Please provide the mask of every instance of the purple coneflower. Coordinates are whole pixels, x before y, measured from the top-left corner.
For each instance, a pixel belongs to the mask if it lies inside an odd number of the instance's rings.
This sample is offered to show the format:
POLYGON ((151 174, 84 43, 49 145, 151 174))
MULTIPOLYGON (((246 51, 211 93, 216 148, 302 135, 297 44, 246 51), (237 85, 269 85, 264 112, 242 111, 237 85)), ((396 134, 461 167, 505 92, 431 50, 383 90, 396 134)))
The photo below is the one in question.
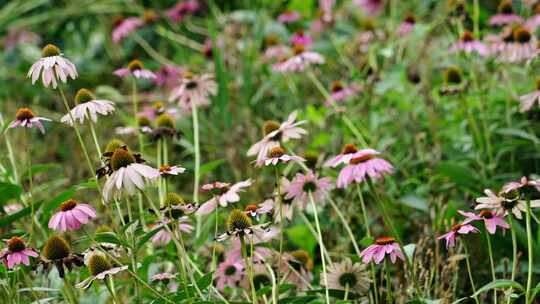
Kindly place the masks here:
POLYGON ((332 188, 331 179, 328 177, 319 178, 311 169, 306 174, 298 173, 296 175, 288 185, 287 187, 283 189, 286 194, 284 199, 292 199, 301 210, 305 209, 309 201, 309 193, 311 193, 314 201, 323 203, 328 193, 332 188))
POLYGON ((33 64, 27 74, 27 77, 31 77, 32 84, 35 83, 41 74, 42 78, 42 82, 45 87, 51 86, 56 89, 58 78, 62 83, 67 83, 68 76, 74 79, 78 76, 75 65, 63 56, 60 49, 56 46, 48 43, 42 50, 42 58, 41 58, 33 64))
MULTIPOLYGON (((366 266, 359 263, 353 263, 350 258, 346 258, 339 263, 334 263, 329 266, 327 270, 328 274, 327 273, 328 287, 329 289, 338 290, 351 291, 359 295, 365 295, 369 289, 371 281, 368 273, 366 270, 366 266)), ((320 284, 324 286, 324 281, 322 277, 320 284)))
POLYGON ((510 0, 502 0, 499 4, 498 9, 498 13, 489 18, 489 24, 494 26, 498 26, 515 23, 522 23, 524 19, 520 16, 514 14, 513 10, 512 1, 510 0))
POLYGON ((453 247, 455 246, 455 240, 457 235, 460 234, 478 233, 479 231, 477 228, 469 224, 465 223, 459 223, 461 224, 454 225, 451 230, 451 231, 437 238, 439 240, 444 239, 446 242, 446 248, 453 247))
POLYGON ((524 27, 520 26, 512 31, 511 41, 505 43, 499 46, 498 47, 498 59, 504 62, 508 62, 512 63, 526 61, 530 60, 534 58, 538 55, 538 44, 536 38, 532 35, 530 31, 524 27))
POLYGON ((45 130, 43 125, 41 121, 50 121, 52 120, 47 118, 41 117, 36 117, 34 113, 28 108, 19 108, 16 113, 16 119, 9 124, 9 128, 25 127, 29 128, 36 127, 40 130, 43 135, 45 130))
POLYGON ((132 60, 128 65, 126 68, 122 68, 118 69, 114 72, 115 75, 123 78, 129 76, 133 76, 138 79, 154 79, 157 77, 156 74, 149 70, 145 69, 144 70, 144 66, 142 62, 138 60, 132 60))
POLYGON ((225 260, 219 264, 215 272, 216 286, 218 289, 222 290, 226 287, 234 288, 242 278, 244 273, 244 263, 240 260, 225 260))
POLYGON ((258 142, 251 146, 247 152, 247 156, 252 156, 257 155, 257 160, 260 160, 264 158, 268 155, 269 150, 275 147, 280 146, 280 142, 286 142, 290 139, 298 139, 303 135, 307 134, 307 131, 299 126, 307 122, 305 120, 301 121, 295 122, 297 115, 297 110, 288 115, 288 119, 280 124, 275 121, 269 121, 265 122, 262 129, 264 137, 258 142))
POLYGON ((358 86, 353 84, 354 85, 345 86, 339 81, 334 81, 332 84, 330 91, 331 91, 331 97, 325 101, 325 106, 331 106, 333 102, 338 102, 346 100, 351 97, 356 96, 360 92, 362 88, 358 86))
POLYGON ((91 219, 96 217, 96 212, 94 208, 88 204, 80 203, 73 199, 69 199, 60 205, 60 211, 54 214, 50 219, 48 225, 49 228, 62 232, 74 230, 78 230, 82 225, 88 223, 91 219))
POLYGON ((396 30, 396 34, 398 37, 402 37, 408 35, 413 30, 416 23, 415 16, 409 13, 407 15, 402 22, 401 22, 396 30))
POLYGON ((301 16, 297 11, 285 11, 278 16, 277 21, 281 23, 292 23, 297 21, 300 20, 301 16))
POLYGON ((210 184, 206 184, 201 187, 203 191, 211 192, 213 195, 213 197, 200 206, 197 212, 198 215, 203 215, 208 214, 215 210, 218 206, 218 204, 223 207, 225 207, 230 203, 234 203, 239 201, 240 197, 238 193, 243 191, 243 189, 249 187, 252 183, 251 178, 232 185, 228 183, 216 182, 210 184))
POLYGON ((264 166, 277 165, 280 163, 287 163, 290 161, 300 162, 304 162, 306 160, 303 158, 298 156, 285 154, 285 150, 281 146, 277 146, 270 149, 267 156, 262 159, 255 161, 255 166, 260 167, 264 166))
POLYGON ((177 101, 181 109, 186 112, 191 112, 192 106, 206 106, 210 104, 210 97, 217 93, 217 84, 215 83, 213 75, 208 74, 194 75, 190 73, 186 73, 182 78, 179 83, 171 92, 169 99, 171 101, 177 101))
POLYGON ((200 7, 200 6, 199 2, 195 0, 190 0, 186 1, 179 1, 176 5, 171 8, 167 10, 166 15, 174 22, 179 22, 183 20, 186 15, 192 14, 198 11, 200 7))
POLYGON ((530 110, 535 104, 540 107, 540 77, 537 77, 536 82, 536 86, 535 90, 519 97, 520 107, 520 112, 525 112, 530 110))
POLYGON ((182 167, 177 165, 173 166, 167 165, 161 165, 159 169, 159 171, 160 175, 164 177, 172 175, 176 176, 179 174, 184 173, 186 169, 182 167))
POLYGON ((314 64, 324 64, 325 60, 323 56, 317 52, 305 50, 305 48, 301 45, 295 45, 293 49, 293 56, 281 62, 276 63, 272 65, 272 69, 277 72, 299 72, 304 71, 308 67, 314 64))
POLYGON ((399 258, 403 261, 405 261, 405 257, 399 245, 394 238, 390 237, 380 237, 375 240, 375 243, 371 245, 362 251, 360 255, 362 259, 363 263, 368 263, 373 260, 377 265, 382 261, 387 254, 389 255, 392 263, 395 263, 397 258, 399 258))
POLYGON ((355 0, 356 4, 361 7, 364 12, 369 15, 376 15, 380 13, 382 11, 383 7, 383 0, 355 0))
POLYGON ((27 248, 24 242, 20 237, 15 236, 7 240, 7 248, 4 248, 0 253, 0 260, 3 260, 9 270, 15 266, 21 263, 28 266, 30 263, 29 257, 38 257, 38 253, 34 250, 30 248, 27 248))
POLYGON ((510 228, 508 223, 506 223, 502 217, 493 212, 489 210, 482 210, 477 214, 470 212, 466 212, 459 210, 459 213, 467 218, 463 223, 466 224, 476 221, 483 221, 487 230, 491 234, 495 234, 497 225, 504 230, 510 228))
POLYGON ((98 115, 107 115, 115 111, 115 109, 113 101, 96 99, 94 95, 90 91, 86 89, 80 89, 76 94, 75 99, 76 105, 69 113, 65 115, 61 118, 61 122, 71 125, 73 125, 72 117, 76 122, 78 121, 80 125, 87 119, 91 119, 95 124, 98 115))
POLYGON ((127 18, 123 18, 117 21, 112 31, 112 40, 114 43, 118 43, 125 38, 135 31, 140 27, 144 25, 144 19, 137 17, 129 17, 127 18))
POLYGON ((111 276, 128 269, 128 266, 120 266, 114 267, 106 256, 103 253, 97 252, 91 255, 88 260, 88 269, 91 275, 91 276, 76 285, 76 287, 85 289, 91 286, 92 283, 97 280, 104 280, 111 276))
POLYGON ((311 37, 304 32, 303 30, 300 30, 296 32, 290 37, 289 42, 291 45, 305 47, 303 48, 307 48, 312 45, 313 41, 311 37))
POLYGON ((182 216, 176 220, 172 220, 165 218, 165 222, 159 222, 155 224, 156 229, 160 229, 151 239, 152 243, 156 246, 162 246, 166 245, 171 241, 172 237, 171 233, 163 226, 165 225, 174 224, 177 220, 178 224, 178 228, 181 232, 186 233, 191 233, 195 229, 190 223, 190 219, 186 216, 182 216))
POLYGON ((480 41, 475 39, 473 33, 469 32, 470 31, 465 31, 460 38, 460 40, 454 43, 450 48, 450 52, 455 52, 462 51, 466 53, 470 53, 475 52, 482 56, 486 56, 489 52, 487 47, 484 43, 480 41))
POLYGON ((368 177, 374 179, 378 179, 384 174, 391 174, 393 170, 392 164, 383 159, 376 156, 381 153, 372 149, 363 149, 355 153, 355 154, 350 160, 348 165, 343 168, 340 172, 336 184, 338 188, 344 188, 353 182, 360 183, 364 181, 368 177))

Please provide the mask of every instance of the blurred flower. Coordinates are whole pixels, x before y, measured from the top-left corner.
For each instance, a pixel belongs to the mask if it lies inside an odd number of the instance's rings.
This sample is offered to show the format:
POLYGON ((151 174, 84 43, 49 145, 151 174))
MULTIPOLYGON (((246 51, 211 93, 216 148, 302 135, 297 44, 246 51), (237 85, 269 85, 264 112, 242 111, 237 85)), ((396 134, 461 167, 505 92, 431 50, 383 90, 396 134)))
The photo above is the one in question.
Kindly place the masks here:
POLYGON ((7 247, 0 251, 0 260, 4 261, 8 269, 11 269, 15 266, 22 263, 27 266, 30 264, 29 257, 38 257, 38 253, 33 249, 27 248, 24 242, 20 237, 15 236, 6 241, 7 247))
POLYGON ((355 96, 361 91, 361 87, 354 85, 345 86, 339 81, 335 81, 332 83, 331 90, 331 100, 330 98, 325 101, 325 105, 327 106, 331 106, 333 102, 338 102, 343 101, 351 97, 355 96))
POLYGON ((111 276, 124 271, 128 269, 128 266, 120 266, 114 267, 103 253, 96 252, 90 256, 87 266, 91 276, 76 285, 76 287, 85 289, 91 286, 92 283, 97 280, 104 280, 111 276))
POLYGON ((259 238, 264 240, 264 234, 269 231, 269 224, 265 224, 253 225, 250 217, 245 214, 243 210, 237 209, 233 209, 230 213, 226 223, 226 227, 227 231, 216 238, 217 241, 223 241, 232 238, 234 239, 239 238, 243 238, 245 237, 249 239, 253 238, 254 239, 259 238))
POLYGON ((254 204, 250 204, 245 207, 245 212, 247 215, 257 219, 257 221, 260 220, 260 216, 264 214, 268 214, 272 212, 273 208, 273 204, 270 205, 263 202, 262 204, 258 205, 254 204))
POLYGON ((292 199, 295 204, 302 210, 306 208, 309 201, 309 194, 311 192, 314 202, 323 203, 329 191, 332 189, 331 179, 328 177, 319 178, 312 170, 308 170, 306 174, 298 173, 296 175, 288 185, 289 186, 283 189, 286 194, 284 199, 292 199))
POLYGON ((177 273, 173 273, 165 272, 163 273, 159 273, 151 276, 150 281, 154 281, 163 282, 166 284, 170 282, 169 281, 174 279, 177 277, 177 273))
POLYGON ((114 43, 118 43, 125 38, 135 31, 144 24, 144 20, 138 17, 127 17, 129 18, 122 19, 115 25, 112 31, 112 40, 114 43))
POLYGON ((323 56, 316 52, 310 51, 306 51, 303 46, 296 44, 293 51, 295 55, 281 62, 276 63, 272 65, 272 69, 277 72, 299 72, 304 71, 308 67, 313 64, 324 64, 325 60, 323 56))
POLYGON ((244 265, 242 260, 225 260, 218 265, 215 274, 216 283, 216 287, 220 290, 222 290, 226 287, 234 288, 242 278, 244 270, 244 265))
POLYGON ((170 175, 174 175, 175 176, 179 174, 184 173, 186 169, 180 166, 174 166, 166 165, 162 165, 161 167, 160 165, 159 171, 161 176, 166 177, 170 175))
POLYGON ((284 280, 289 283, 297 286, 298 291, 303 291, 308 289, 313 278, 312 270, 314 265, 313 261, 306 250, 296 250, 289 253, 285 253, 282 258, 284 260, 278 263, 278 264, 282 273, 285 273, 284 280))
POLYGON ((358 156, 362 156, 365 152, 359 152, 357 148, 352 144, 346 144, 342 149, 341 153, 332 158, 325 162, 324 166, 329 166, 334 168, 341 164, 349 164, 350 161, 354 158, 358 156))
POLYGON ((374 244, 371 245, 361 252, 360 256, 362 259, 363 263, 368 263, 373 260, 377 265, 382 261, 387 254, 389 255, 392 263, 394 263, 398 257, 405 262, 405 258, 401 250, 399 245, 394 238, 390 237, 381 237, 376 239, 374 244))
POLYGON ((285 23, 293 23, 299 20, 300 20, 301 16, 297 11, 285 11, 279 15, 277 19, 278 22, 285 23))
POLYGON ((350 159, 349 164, 340 171, 337 181, 337 188, 344 188, 353 182, 360 183, 364 181, 368 176, 373 179, 378 179, 384 174, 389 174, 393 173, 393 166, 385 160, 375 156, 381 153, 372 149, 364 149, 359 151, 350 159))
POLYGON ((467 218, 463 223, 466 224, 476 221, 483 221, 487 230, 491 234, 495 234, 497 225, 503 229, 510 229, 509 224, 505 222, 503 218, 499 216, 495 213, 489 210, 483 210, 478 214, 471 212, 466 212, 458 210, 459 213, 467 218))
POLYGON ((16 113, 16 119, 9 124, 9 128, 25 127, 29 128, 36 127, 44 134, 45 130, 41 121, 50 121, 52 120, 47 118, 41 117, 36 117, 34 113, 28 108, 19 108, 16 113))
MULTIPOLYGON (((507 186, 506 191, 503 190, 498 196, 489 189, 487 189, 483 192, 488 196, 484 197, 480 197, 476 199, 477 205, 475 206, 475 210, 484 209, 495 209, 497 215, 502 216, 506 216, 508 212, 512 212, 516 218, 521 219, 522 217, 521 212, 526 212, 527 209, 526 202, 522 200, 518 191, 513 191, 517 189, 511 189, 515 186, 511 184, 507 186)), ((531 200, 530 203, 531 208, 536 208, 540 207, 540 200, 531 200)))
POLYGON ((123 78, 131 75, 138 79, 154 79, 158 76, 151 71, 146 69, 145 70, 142 62, 138 60, 133 60, 128 64, 127 68, 122 68, 115 70, 113 74, 115 75, 123 78))
POLYGON ((502 0, 499 4, 498 9, 498 13, 489 18, 489 25, 499 26, 507 24, 518 23, 523 23, 523 17, 514 14, 513 10, 512 1, 510 0, 502 0))
POLYGON ((305 120, 301 121, 295 122, 297 115, 297 110, 288 115, 288 119, 280 124, 275 121, 268 121, 263 124, 263 139, 251 146, 247 152, 247 156, 252 156, 257 155, 257 160, 261 160, 267 156, 270 149, 279 146, 281 142, 285 143, 290 139, 297 139, 308 132, 304 128, 297 127, 307 122, 305 120))
POLYGON ((285 154, 284 149, 280 146, 271 148, 268 152, 268 155, 262 159, 255 161, 255 166, 260 167, 264 165, 265 166, 273 165, 274 166, 280 163, 288 163, 289 161, 302 162, 306 160, 298 156, 285 154))
MULTIPOLYGON (((273 278, 265 264, 257 263, 259 264, 253 264, 252 268, 252 272, 254 289, 258 291, 262 288, 267 287, 272 287, 273 278)), ((242 282, 241 287, 249 291, 250 285, 249 276, 244 276, 242 282)))
POLYGON ((536 103, 540 108, 540 77, 537 77, 536 82, 536 89, 533 91, 527 94, 523 95, 519 97, 520 107, 520 112, 524 112, 529 111, 536 103))
POLYGON ((402 37, 408 35, 414 28, 416 22, 415 19, 414 15, 408 13, 404 20, 401 22, 396 30, 396 34, 398 37, 402 37))
POLYGON ((42 58, 41 58, 33 64, 27 74, 27 77, 31 77, 32 84, 34 84, 41 74, 42 78, 42 82, 45 87, 49 87, 50 84, 55 89, 57 86, 57 79, 64 83, 67 83, 68 76, 74 79, 78 76, 75 65, 69 60, 62 56, 61 50, 56 45, 48 44, 42 49, 42 58))
POLYGON ((536 57, 539 52, 538 47, 538 43, 535 37, 531 33, 531 32, 524 27, 521 26, 514 29, 512 33, 512 41, 506 43, 499 47, 498 54, 498 59, 504 62, 510 62, 510 63, 526 61, 530 60, 536 57))
POLYGON ((444 95, 450 95, 462 92, 467 88, 467 82, 463 80, 461 68, 455 66, 451 66, 444 70, 443 79, 444 77, 444 84, 440 89, 440 93, 444 95))
POLYGON ((166 15, 174 22, 178 22, 182 21, 185 16, 189 14, 193 14, 199 10, 200 6, 199 2, 195 0, 191 0, 187 1, 179 1, 176 5, 171 8, 167 10, 166 15))
POLYGON ((86 119, 90 119, 96 123, 98 114, 105 116, 115 111, 114 102, 107 100, 97 100, 93 94, 89 90, 85 89, 80 89, 77 93, 75 97, 75 103, 77 104, 69 113, 65 115, 61 118, 61 122, 71 125, 73 125, 73 121, 71 119, 73 116, 73 120, 78 121, 81 125, 86 119))
POLYGON ((133 195, 137 189, 142 190, 146 184, 152 181, 160 175, 159 170, 153 168, 147 165, 142 164, 143 161, 139 155, 133 156, 125 146, 110 153, 106 153, 109 158, 105 167, 101 169, 102 171, 102 175, 109 175, 106 181, 103 189, 103 193, 105 201, 110 201, 112 197, 117 197, 122 193, 126 193, 129 195, 133 195))
POLYGON ((451 230, 451 231, 437 238, 439 240, 444 239, 446 242, 446 248, 453 247, 455 246, 455 239, 458 234, 478 233, 479 231, 478 229, 471 225, 466 223, 462 223, 460 224, 454 225, 451 230))
POLYGON ((196 75, 186 73, 181 79, 179 84, 171 92, 169 99, 171 101, 177 101, 181 109, 186 112, 191 112, 192 106, 195 105, 198 107, 202 106, 206 106, 210 104, 210 96, 217 94, 217 84, 215 83, 213 75, 208 74, 196 75))
MULTIPOLYGON (((359 263, 355 263, 353 264, 350 258, 345 258, 342 262, 329 265, 327 272, 328 287, 329 289, 349 291, 353 292, 359 295, 365 295, 369 289, 371 281, 366 270, 366 266, 359 263)), ((321 276, 320 285, 324 286, 324 280, 321 276)))
POLYGON ((501 191, 504 193, 509 193, 513 191, 523 190, 527 187, 531 187, 535 189, 538 192, 540 192, 540 180, 530 180, 525 176, 524 176, 518 181, 513 181, 509 182, 504 185, 503 186, 501 191))
POLYGON ((48 225, 49 228, 62 232, 74 230, 78 230, 82 225, 88 223, 91 219, 96 217, 96 212, 94 208, 88 204, 80 203, 73 199, 69 199, 60 205, 60 211, 54 214, 50 219, 48 225))
POLYGON ((298 45, 307 48, 312 45, 313 41, 311 37, 309 35, 305 34, 303 30, 300 30, 296 32, 290 37, 289 42, 292 45, 298 45))
POLYGON ((27 30, 27 29, 20 27, 13 27, 8 29, 6 36, 3 39, 3 46, 5 50, 10 50, 21 44, 30 44, 35 45, 39 44, 41 40, 40 36, 33 32, 27 30))
POLYGON ((3 209, 6 214, 9 215, 13 214, 19 211, 23 208, 22 204, 18 203, 10 203, 12 204, 7 204, 3 205, 3 209))
POLYGON ((218 207, 218 203, 222 207, 226 207, 229 203, 233 203, 238 202, 240 198, 238 193, 244 191, 243 189, 248 187, 252 185, 251 178, 232 185, 228 183, 219 182, 215 182, 210 184, 206 184, 201 187, 202 191, 210 192, 213 196, 213 197, 201 205, 197 211, 197 215, 205 215, 210 213, 218 207))
POLYGON ((163 86, 168 88, 172 88, 179 80, 181 76, 185 71, 185 68, 179 67, 172 65, 163 65, 156 73, 155 84, 158 86, 163 86))
POLYGON ((380 13, 382 11, 383 7, 383 0, 355 0, 354 2, 359 6, 360 6, 365 13, 369 15, 376 15, 380 13))
POLYGON ((171 225, 178 224, 178 229, 182 232, 187 233, 191 233, 195 229, 190 223, 190 219, 186 216, 182 216, 176 221, 171 220, 166 218, 165 221, 156 223, 155 227, 160 230, 156 234, 152 236, 151 241, 156 246, 162 246, 167 245, 171 241, 172 237, 171 232, 164 227, 164 225, 171 225))
POLYGON ((468 31, 464 31, 459 41, 458 41, 451 45, 450 52, 455 52, 462 51, 466 53, 470 53, 475 52, 482 56, 488 55, 488 49, 486 45, 480 41, 475 39, 472 33, 468 31))

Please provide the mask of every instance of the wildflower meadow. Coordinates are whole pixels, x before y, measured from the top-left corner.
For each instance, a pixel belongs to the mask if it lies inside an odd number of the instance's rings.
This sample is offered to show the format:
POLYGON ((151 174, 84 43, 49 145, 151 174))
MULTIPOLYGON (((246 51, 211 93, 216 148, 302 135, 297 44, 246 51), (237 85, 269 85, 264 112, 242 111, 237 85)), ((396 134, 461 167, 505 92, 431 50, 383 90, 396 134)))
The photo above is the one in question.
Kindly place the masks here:
POLYGON ((524 0, 9 0, 0 3, 0 234, 0 303, 136 304, 149 303, 299 304, 364 303, 375 304, 540 303, 540 1, 524 0))

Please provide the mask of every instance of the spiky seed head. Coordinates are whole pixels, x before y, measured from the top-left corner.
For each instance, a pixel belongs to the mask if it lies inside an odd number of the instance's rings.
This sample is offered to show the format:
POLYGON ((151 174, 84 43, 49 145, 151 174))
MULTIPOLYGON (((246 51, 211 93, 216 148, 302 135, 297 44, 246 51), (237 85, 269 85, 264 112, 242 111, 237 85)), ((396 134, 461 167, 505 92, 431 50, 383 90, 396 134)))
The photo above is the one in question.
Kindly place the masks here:
POLYGON ((460 84, 462 80, 462 74, 460 69, 456 67, 448 67, 444 72, 444 77, 445 83, 450 84, 460 84))
POLYGON ((263 131, 263 135, 265 136, 274 131, 279 129, 280 127, 280 123, 276 121, 272 120, 270 120, 264 122, 262 130, 263 131))
POLYGON ((229 215, 228 219, 227 220, 227 226, 229 231, 242 230, 246 229, 250 227, 251 227, 252 223, 251 219, 245 214, 245 212, 239 209, 233 209, 229 215))
POLYGON ((65 212, 71 210, 75 208, 78 202, 77 201, 73 199, 69 199, 69 200, 63 202, 60 206, 61 211, 65 212))
POLYGON ((378 245, 387 245, 392 244, 396 241, 395 240, 393 237, 389 237, 385 236, 384 237, 380 237, 375 240, 375 243, 378 245))
POLYGON ((58 260, 63 259, 69 256, 71 251, 70 247, 67 241, 63 238, 57 235, 54 235, 49 238, 45 244, 42 252, 44 257, 50 260, 58 260))
POLYGON ((341 274, 338 279, 340 285, 344 288, 356 286, 358 279, 356 274, 352 272, 345 272, 341 274))
POLYGON ((142 70, 144 67, 143 63, 140 61, 135 59, 130 62, 129 61, 128 68, 131 72, 133 72, 137 70, 142 70))
POLYGON ((304 268, 308 269, 308 270, 313 268, 313 261, 309 255, 310 254, 306 251, 304 250, 299 249, 301 250, 296 250, 290 253, 304 268))
POLYGON ((91 92, 90 90, 83 88, 82 88, 78 90, 75 96, 75 103, 78 104, 88 102, 95 99, 95 97, 91 92))
POLYGON ((35 117, 35 114, 28 108, 19 108, 17 111, 15 116, 17 120, 27 120, 31 119, 35 117))
POLYGON ((285 153, 285 151, 280 145, 269 150, 268 155, 269 157, 274 158, 280 157, 284 155, 285 153))
POLYGON ((24 250, 26 247, 24 241, 20 237, 14 236, 7 241, 7 246, 9 251, 12 252, 18 252, 24 250))
POLYGON ((474 41, 474 36, 472 32, 468 31, 464 31, 461 37, 461 40, 464 42, 469 42, 474 41))
POLYGON ((112 265, 104 254, 95 252, 97 253, 92 253, 88 261, 88 268, 90 272, 93 276, 95 276, 103 272, 111 269, 112 265))
POLYGON ((345 144, 342 149, 342 154, 350 154, 355 153, 359 150, 352 144, 345 144))
POLYGON ((524 27, 522 26, 520 26, 513 30, 513 40, 519 43, 527 43, 531 40, 532 36, 531 32, 524 27))
POLYGON ((157 127, 163 127, 173 129, 175 129, 175 123, 174 118, 170 115, 165 113, 158 116, 158 117, 155 122, 157 127))
POLYGON ((315 168, 318 162, 319 156, 317 152, 312 151, 308 151, 304 153, 303 157, 306 161, 305 163, 308 168, 315 168))
POLYGON ((61 54, 61 49, 56 46, 52 44, 47 44, 42 50, 42 57, 46 57, 57 56, 61 54))
POLYGON ((135 157, 126 149, 121 148, 117 148, 114 152, 110 160, 111 168, 115 171, 123 167, 127 167, 128 166, 136 161, 135 157))
POLYGON ((498 12, 502 14, 512 14, 513 12, 512 0, 504 0, 500 2, 498 8, 498 12))
POLYGON ((105 148, 105 152, 113 152, 117 149, 122 147, 126 145, 122 140, 114 138, 115 139, 111 139, 107 144, 105 148))

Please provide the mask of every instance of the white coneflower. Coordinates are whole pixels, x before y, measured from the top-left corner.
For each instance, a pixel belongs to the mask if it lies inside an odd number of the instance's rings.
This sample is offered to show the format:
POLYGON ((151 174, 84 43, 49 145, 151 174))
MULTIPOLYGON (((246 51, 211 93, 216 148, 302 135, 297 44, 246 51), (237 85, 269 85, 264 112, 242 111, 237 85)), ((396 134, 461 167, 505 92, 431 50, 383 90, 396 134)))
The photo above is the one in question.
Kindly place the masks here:
POLYGON ((170 101, 177 101, 181 109, 186 112, 190 112, 193 105, 198 106, 206 106, 210 104, 210 96, 217 94, 217 84, 215 83, 213 75, 208 74, 194 75, 190 73, 186 73, 182 78, 177 86, 173 89, 169 98, 170 101))
POLYGON ((114 102, 107 100, 96 99, 94 95, 88 90, 83 88, 78 91, 75 96, 75 101, 77 105, 67 114, 61 118, 61 122, 71 125, 73 125, 72 118, 81 125, 86 119, 90 119, 96 123, 98 114, 105 116, 115 111, 114 102))
POLYGON ((48 44, 42 49, 42 58, 41 58, 33 64, 28 72, 27 77, 31 77, 32 83, 33 85, 41 75, 42 77, 42 82, 45 87, 51 86, 56 89, 58 82, 58 78, 62 83, 67 83, 68 76, 74 79, 78 76, 75 65, 69 60, 62 56, 61 50, 56 45, 48 44))
POLYGON ((102 253, 96 252, 91 255, 88 260, 88 269, 91 275, 91 276, 76 285, 76 287, 85 289, 91 286, 92 283, 97 280, 104 280, 108 277, 128 269, 128 266, 121 266, 115 267, 111 264, 106 256, 102 253))
MULTIPOLYGON (((348 257, 339 263, 331 264, 328 268, 327 280, 328 280, 328 289, 345 290, 350 291, 363 296, 369 289, 371 280, 370 280, 366 271, 366 266, 359 263, 353 263, 348 257)), ((324 285, 324 281, 322 279, 320 284, 324 285)))

